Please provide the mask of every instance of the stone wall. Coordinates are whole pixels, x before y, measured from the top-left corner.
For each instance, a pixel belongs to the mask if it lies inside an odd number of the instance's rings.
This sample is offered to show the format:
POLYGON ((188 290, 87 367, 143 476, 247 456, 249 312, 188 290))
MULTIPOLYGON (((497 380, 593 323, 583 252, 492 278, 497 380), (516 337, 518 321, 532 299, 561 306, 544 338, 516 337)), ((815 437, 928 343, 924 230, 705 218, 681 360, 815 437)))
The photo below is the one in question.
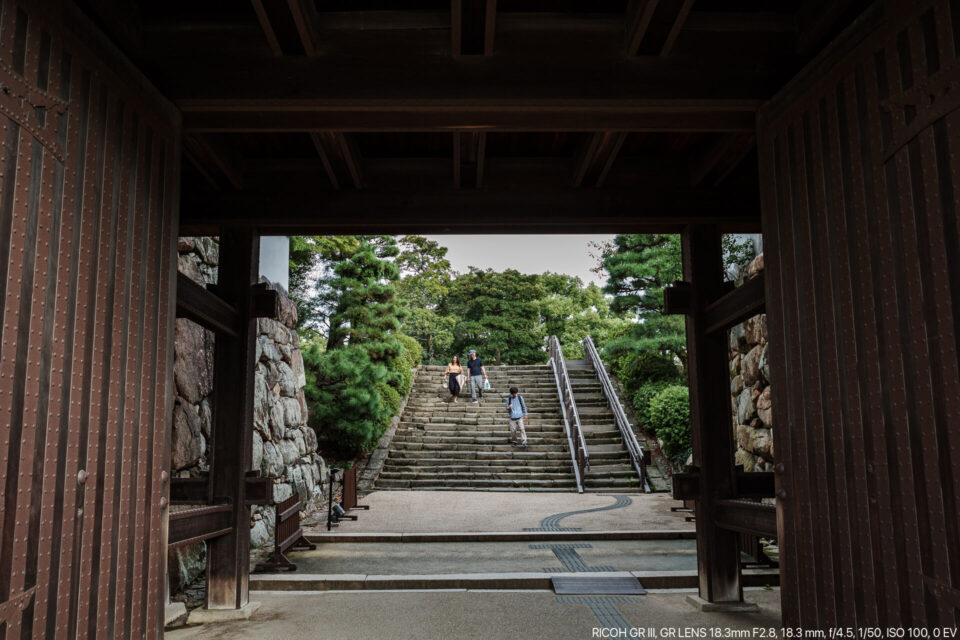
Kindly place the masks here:
MULTIPOLYGON (((296 307, 281 290, 282 311, 279 320, 259 319, 256 349, 257 366, 255 372, 253 452, 252 469, 259 469, 263 475, 276 479, 274 494, 277 501, 284 500, 294 493, 298 494, 303 508, 322 502, 325 489, 323 482, 328 476, 324 461, 317 451, 317 437, 307 424, 307 406, 303 390, 306 382, 296 326, 296 307)), ((174 477, 194 477, 208 472, 208 448, 213 412, 213 382, 214 334, 186 319, 178 319, 176 323, 174 377, 176 389, 170 466, 174 477)), ((214 238, 179 238, 178 270, 201 284, 214 283, 217 277, 218 244, 214 238)), ((170 553, 169 566, 172 591, 177 591, 203 572, 205 561, 205 547, 199 544, 170 553)), ((272 544, 275 511, 273 507, 253 506, 251 522, 251 546, 256 547, 272 544)))
MULTIPOLYGON (((762 314, 730 329, 729 346, 732 408, 735 439, 737 443, 735 458, 737 464, 742 464, 745 471, 772 471, 775 459, 771 405, 771 389, 769 385, 768 338, 766 315, 762 314)), ((763 256, 761 253, 741 271, 741 279, 751 279, 763 270, 763 256)))

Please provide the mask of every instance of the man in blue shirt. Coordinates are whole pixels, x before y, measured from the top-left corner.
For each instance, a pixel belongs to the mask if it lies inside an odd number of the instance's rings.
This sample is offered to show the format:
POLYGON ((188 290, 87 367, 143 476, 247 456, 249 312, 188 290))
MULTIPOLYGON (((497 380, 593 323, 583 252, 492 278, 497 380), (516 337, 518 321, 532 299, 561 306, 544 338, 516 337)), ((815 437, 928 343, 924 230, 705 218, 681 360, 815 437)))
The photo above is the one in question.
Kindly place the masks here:
POLYGON ((472 403, 478 403, 478 395, 482 399, 484 385, 483 384, 487 377, 482 361, 477 355, 476 350, 469 350, 469 359, 467 363, 467 367, 470 373, 472 403))
POLYGON ((511 444, 520 446, 522 448, 527 447, 527 437, 525 432, 524 419, 527 418, 527 410, 524 400, 518 393, 517 387, 511 387, 509 396, 506 402, 507 409, 509 413, 509 423, 511 444), (517 442, 517 430, 519 430, 520 438, 520 442, 517 442))

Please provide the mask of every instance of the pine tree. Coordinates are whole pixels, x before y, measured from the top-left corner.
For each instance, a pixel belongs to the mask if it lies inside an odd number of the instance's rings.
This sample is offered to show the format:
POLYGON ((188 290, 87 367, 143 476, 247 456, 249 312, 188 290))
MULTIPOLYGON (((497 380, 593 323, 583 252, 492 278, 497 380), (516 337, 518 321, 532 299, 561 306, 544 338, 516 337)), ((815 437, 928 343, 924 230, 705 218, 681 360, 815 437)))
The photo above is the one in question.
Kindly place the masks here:
POLYGON ((538 302, 546 293, 539 281, 540 276, 522 274, 515 270, 498 271, 471 269, 471 271, 456 278, 442 307, 443 313, 456 317, 456 330, 452 349, 454 353, 463 353, 469 349, 477 349, 489 363, 530 364, 546 362, 545 339, 539 313, 538 302))

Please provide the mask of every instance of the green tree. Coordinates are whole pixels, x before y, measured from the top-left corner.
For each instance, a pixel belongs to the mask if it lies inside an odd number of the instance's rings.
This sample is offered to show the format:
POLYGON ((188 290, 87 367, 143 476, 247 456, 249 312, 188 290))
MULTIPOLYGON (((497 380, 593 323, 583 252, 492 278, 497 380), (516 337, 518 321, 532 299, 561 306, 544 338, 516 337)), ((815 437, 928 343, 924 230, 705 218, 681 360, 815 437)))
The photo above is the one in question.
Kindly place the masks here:
POLYGON ((347 255, 333 267, 333 277, 327 282, 332 295, 336 301, 329 319, 327 351, 349 344, 362 344, 376 360, 395 354, 400 350, 395 340, 390 340, 390 334, 399 330, 404 312, 398 301, 395 283, 399 277, 399 270, 391 259, 399 253, 393 238, 388 235, 374 238, 363 237, 354 251, 347 255))
POLYGON ((610 306, 613 312, 625 314, 635 321, 623 334, 608 341, 604 348, 610 356, 635 355, 642 353, 656 353, 675 359, 684 367, 686 363, 686 342, 683 316, 663 316, 663 288, 682 278, 681 239, 676 235, 652 234, 622 234, 615 237, 613 249, 604 253, 603 266, 609 275, 604 291, 613 296, 610 306))
POLYGON ((297 329, 302 339, 314 339, 327 334, 329 327, 329 317, 335 302, 335 294, 330 290, 329 283, 333 276, 332 270, 334 265, 356 251, 360 244, 360 239, 356 236, 293 236, 289 238, 290 245, 289 296, 297 304, 298 318, 297 329))
POLYGON ((544 343, 545 337, 540 319, 539 300, 546 295, 539 276, 522 274, 515 270, 501 272, 471 268, 470 272, 460 275, 453 281, 450 291, 441 307, 442 313, 456 318, 455 338, 452 347, 453 353, 462 353, 474 347, 487 359, 496 363, 524 364, 543 363, 547 358, 544 343))
POLYGON ((608 298, 603 293, 601 289, 592 283, 584 287, 582 281, 577 277, 547 272, 540 276, 540 282, 547 294, 538 301, 545 336, 556 335, 560 341, 566 358, 571 359, 583 359, 582 340, 589 334, 597 344, 604 344, 611 333, 627 323, 624 319, 611 312, 608 298))
POLYGON ((402 276, 397 285, 398 297, 402 300, 407 312, 402 325, 402 331, 416 339, 422 347, 424 361, 431 363, 441 363, 447 356, 454 337, 455 319, 439 312, 439 308, 449 291, 454 273, 446 256, 448 249, 422 236, 403 236, 398 242, 400 250, 396 263, 402 276))

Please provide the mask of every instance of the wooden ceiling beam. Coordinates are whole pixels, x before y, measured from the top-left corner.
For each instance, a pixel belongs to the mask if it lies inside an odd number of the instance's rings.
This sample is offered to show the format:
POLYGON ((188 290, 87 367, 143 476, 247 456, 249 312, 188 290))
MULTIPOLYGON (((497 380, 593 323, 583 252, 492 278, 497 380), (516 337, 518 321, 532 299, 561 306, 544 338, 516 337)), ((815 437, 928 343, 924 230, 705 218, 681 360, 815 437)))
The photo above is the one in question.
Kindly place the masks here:
POLYGON ((451 0, 451 51, 454 56, 469 55, 492 55, 496 27, 497 5, 496 0, 451 0))
POLYGON ((621 147, 627 136, 627 132, 603 132, 591 134, 588 138, 580 152, 576 164, 572 183, 574 187, 586 186, 600 187, 606 178, 621 147))
POLYGON ((723 135, 707 147, 699 149, 692 154, 689 162, 690 170, 690 186, 698 186, 705 184, 716 186, 723 182, 740 164, 756 146, 755 134, 749 133, 733 133, 723 135))
POLYGON ((669 232, 677 232, 686 224, 712 221, 728 231, 758 231, 760 223, 759 203, 756 190, 645 188, 584 190, 566 186, 551 188, 531 184, 517 188, 472 190, 409 185, 401 189, 366 189, 358 191, 317 190, 315 180, 304 179, 298 188, 286 188, 281 191, 224 194, 212 199, 184 197, 181 204, 181 234, 212 233, 223 225, 256 227, 261 233, 409 233, 446 232, 479 233, 507 229, 513 232, 669 232))
POLYGON ((871 4, 869 0, 806 0, 799 8, 796 15, 797 32, 796 45, 796 53, 801 56, 811 55, 825 45, 828 40, 838 34, 864 10, 871 4))
POLYGON ((626 19, 627 29, 627 41, 626 50, 628 56, 645 55, 654 55, 665 57, 669 54, 692 8, 693 0, 633 0, 629 5, 626 19))
POLYGON ((484 164, 485 160, 486 132, 457 132, 453 134, 453 185, 458 188, 478 188, 482 185, 484 164))
POLYGON ((193 133, 184 135, 184 151, 187 158, 214 189, 221 189, 226 182, 235 189, 243 189, 243 161, 237 154, 218 143, 206 135, 193 133))
POLYGON ((272 52, 277 56, 292 55, 316 56, 318 52, 317 39, 317 30, 318 16, 315 6, 311 0, 251 0, 256 16, 272 52))
POLYGON ((360 189, 362 185, 362 160, 355 142, 349 134, 333 131, 311 131, 310 136, 319 155, 333 188, 338 190, 349 183, 356 189, 360 189))

